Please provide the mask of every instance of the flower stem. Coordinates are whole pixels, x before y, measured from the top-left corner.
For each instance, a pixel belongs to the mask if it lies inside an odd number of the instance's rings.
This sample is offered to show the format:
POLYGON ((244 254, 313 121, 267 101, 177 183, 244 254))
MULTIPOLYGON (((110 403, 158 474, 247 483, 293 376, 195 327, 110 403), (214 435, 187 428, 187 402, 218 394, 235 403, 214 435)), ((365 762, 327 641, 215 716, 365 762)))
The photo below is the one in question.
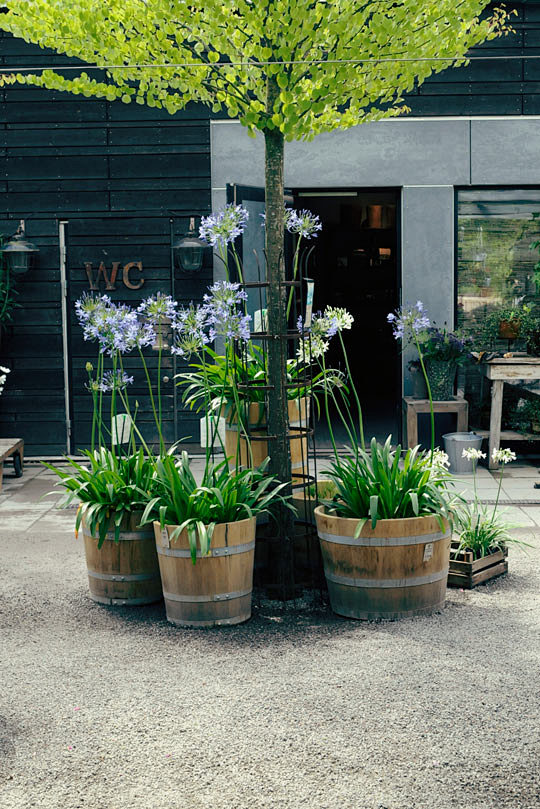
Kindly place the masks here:
POLYGON ((161 427, 156 408, 154 395, 153 393, 151 381, 149 374, 148 369, 141 347, 138 346, 139 353, 142 363, 146 379, 149 392, 152 409, 159 437, 160 447, 160 451, 163 452, 164 444, 161 427))
POLYGON ((415 341, 424 378, 428 393, 428 397, 430 404, 430 415, 431 437, 431 452, 430 457, 432 460, 433 456, 435 443, 435 424, 434 417, 433 400, 431 388, 425 366, 423 356, 418 337, 415 331, 413 331, 415 341))
POLYGON ((354 397, 357 405, 359 424, 359 430, 362 449, 366 451, 365 441, 362 409, 360 401, 353 378, 352 377, 347 353, 341 331, 338 331, 340 341, 347 371, 347 374, 354 397))

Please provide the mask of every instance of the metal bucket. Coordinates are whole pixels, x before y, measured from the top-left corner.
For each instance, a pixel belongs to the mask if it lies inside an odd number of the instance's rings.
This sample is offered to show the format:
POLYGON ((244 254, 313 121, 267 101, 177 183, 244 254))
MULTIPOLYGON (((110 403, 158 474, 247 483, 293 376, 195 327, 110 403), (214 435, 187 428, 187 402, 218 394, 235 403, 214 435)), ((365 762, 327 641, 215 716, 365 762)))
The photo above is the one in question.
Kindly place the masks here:
POLYGON ((472 431, 470 432, 460 432, 450 433, 443 435, 445 450, 448 456, 450 464, 449 471, 455 474, 472 474, 473 470, 473 462, 463 457, 463 450, 468 448, 481 449, 483 438, 472 431))

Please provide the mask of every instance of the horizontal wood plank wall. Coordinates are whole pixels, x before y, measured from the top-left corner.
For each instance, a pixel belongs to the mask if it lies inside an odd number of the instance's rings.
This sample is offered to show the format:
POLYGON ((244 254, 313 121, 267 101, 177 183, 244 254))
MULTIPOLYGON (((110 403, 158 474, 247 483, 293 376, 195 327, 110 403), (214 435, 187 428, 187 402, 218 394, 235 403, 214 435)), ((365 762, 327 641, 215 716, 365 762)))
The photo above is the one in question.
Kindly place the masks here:
MULTIPOLYGON (((471 61, 468 66, 447 70, 432 76, 413 92, 403 96, 412 116, 465 116, 540 115, 540 59, 532 60, 511 58, 492 61, 471 61)), ((471 53, 475 56, 515 56, 540 55, 540 2, 535 0, 522 3, 504 2, 505 10, 518 12, 516 16, 511 15, 511 25, 515 32, 476 47, 471 53)), ((491 8, 503 4, 493 3, 491 8)))
MULTIPOLYGON (((169 220, 173 216, 175 234, 185 231, 188 216, 210 212, 210 177, 209 110, 196 104, 171 117, 168 113, 133 104, 112 103, 34 88, 12 87, 0 91, 0 233, 9 236, 22 216, 27 222, 27 235, 41 248, 37 268, 21 278, 15 324, 2 339, 0 361, 12 369, 0 406, 0 436, 24 436, 28 454, 57 454, 66 450, 58 241, 58 219, 69 219, 70 252, 68 256, 71 302, 85 287, 82 262, 122 252, 117 261, 142 260, 149 276, 144 292, 168 291, 165 258, 170 243, 169 220)), ((405 98, 412 115, 432 116, 540 114, 540 61, 516 60, 470 62, 469 66, 435 75, 405 98)), ((511 19, 515 33, 475 49, 477 54, 510 56, 540 54, 540 1, 506 5, 519 13, 511 19)), ((0 33, 0 65, 16 67, 69 64, 70 60, 0 33)), ((75 428, 75 444, 81 442, 88 433, 89 403, 82 390, 87 349, 73 327, 72 391, 79 421, 75 428)), ((198 278, 176 277, 176 293, 179 300, 200 299, 211 277, 210 264, 198 278)), ((197 418, 180 410, 177 436, 197 436, 197 418)))
MULTIPOLYGON (((73 301, 88 287, 83 261, 93 261, 95 271, 102 259, 110 270, 111 261, 143 261, 145 284, 137 293, 119 283, 112 297, 137 303, 148 294, 171 291, 170 262, 171 218, 175 237, 187 231, 189 215, 206 215, 210 209, 210 172, 209 111, 195 104, 174 116, 134 104, 113 103, 33 88, 14 86, 0 92, 0 234, 13 235, 19 218, 25 218, 28 237, 41 249, 36 267, 18 279, 19 303, 14 324, 2 337, 0 363, 12 368, 0 405, 0 437, 23 436, 27 455, 57 455, 67 450, 66 437, 58 231, 58 220, 68 220, 68 263, 72 402, 74 414, 72 449, 86 445, 91 417, 90 397, 84 389, 86 360, 94 360, 95 347, 83 342, 72 312, 73 301)), ((0 64, 21 66, 68 63, 66 59, 5 35, 0 35, 0 64)), ((200 300, 213 276, 210 260, 197 277, 175 273, 175 292, 179 301, 200 300)), ((198 438, 198 417, 180 408, 176 436, 198 438)), ((140 386, 133 391, 141 403, 140 419, 152 436, 149 399, 140 386)), ((171 382, 165 404, 167 438, 175 439, 171 382)))

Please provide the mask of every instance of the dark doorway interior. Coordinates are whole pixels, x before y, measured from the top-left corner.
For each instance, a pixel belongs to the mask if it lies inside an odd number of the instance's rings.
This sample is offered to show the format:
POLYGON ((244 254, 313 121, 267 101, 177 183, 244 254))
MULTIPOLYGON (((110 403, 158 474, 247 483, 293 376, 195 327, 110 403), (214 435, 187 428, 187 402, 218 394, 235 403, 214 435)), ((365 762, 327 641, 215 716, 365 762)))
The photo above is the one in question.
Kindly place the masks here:
MULTIPOLYGON (((395 443, 399 438, 401 382, 399 347, 394 340, 386 316, 399 305, 400 273, 398 228, 399 216, 399 192, 385 189, 350 191, 296 191, 295 207, 310 210, 320 216, 323 228, 318 236, 308 271, 315 281, 314 310, 322 310, 328 305, 348 308, 355 320, 352 330, 344 333, 351 369, 364 410, 366 441, 373 435, 380 440, 391 434, 395 443)), ((338 341, 334 338, 326 359, 328 366, 343 367, 342 354, 338 341)), ((317 447, 330 447, 328 427, 323 416, 317 426, 317 447)), ((332 419, 337 441, 346 444, 346 435, 335 412, 332 419)))

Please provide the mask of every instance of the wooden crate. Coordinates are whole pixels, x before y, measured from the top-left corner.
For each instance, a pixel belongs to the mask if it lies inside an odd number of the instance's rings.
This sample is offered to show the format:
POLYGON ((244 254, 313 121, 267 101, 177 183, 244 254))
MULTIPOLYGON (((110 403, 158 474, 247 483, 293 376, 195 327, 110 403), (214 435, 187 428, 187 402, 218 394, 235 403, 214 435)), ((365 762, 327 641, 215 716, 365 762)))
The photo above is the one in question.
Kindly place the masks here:
POLYGON ((448 586, 459 587, 465 589, 472 589, 478 585, 508 572, 508 550, 498 551, 480 559, 474 559, 471 551, 460 551, 456 559, 454 556, 459 544, 453 542, 451 548, 448 581, 448 586))

